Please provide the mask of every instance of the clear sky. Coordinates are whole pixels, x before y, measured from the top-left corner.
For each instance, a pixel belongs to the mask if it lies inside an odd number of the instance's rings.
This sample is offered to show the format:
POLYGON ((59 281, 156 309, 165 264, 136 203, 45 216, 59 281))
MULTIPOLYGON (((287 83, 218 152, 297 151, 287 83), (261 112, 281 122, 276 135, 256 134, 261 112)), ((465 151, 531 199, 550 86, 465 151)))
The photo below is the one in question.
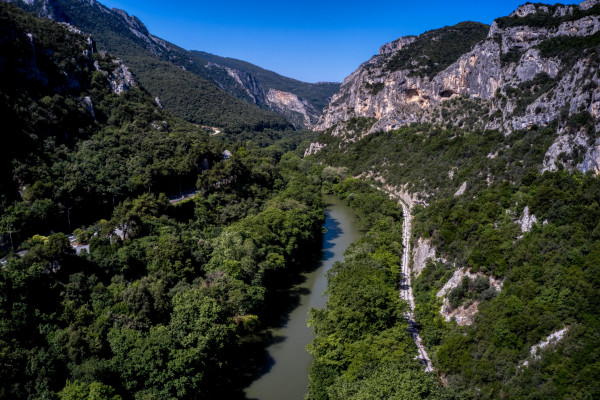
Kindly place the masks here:
POLYGON ((468 20, 490 24, 495 18, 509 14, 527 0, 461 0, 455 1, 433 0, 409 1, 348 0, 342 1, 306 0, 302 1, 222 0, 199 1, 115 0, 100 0, 105 6, 120 8, 138 17, 153 34, 189 50, 199 50, 223 56, 241 59, 290 77, 309 82, 326 81, 341 81, 359 65, 378 52, 379 46, 402 36, 419 34, 425 31, 468 20))

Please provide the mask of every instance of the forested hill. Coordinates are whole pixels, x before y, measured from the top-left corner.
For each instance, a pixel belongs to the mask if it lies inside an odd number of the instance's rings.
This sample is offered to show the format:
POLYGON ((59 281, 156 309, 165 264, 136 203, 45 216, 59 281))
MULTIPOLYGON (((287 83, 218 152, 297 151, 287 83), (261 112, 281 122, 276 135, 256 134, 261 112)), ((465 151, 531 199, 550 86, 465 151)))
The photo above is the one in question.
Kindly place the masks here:
POLYGON ((280 129, 286 127, 280 116, 286 118, 299 128, 308 127, 318 119, 323 108, 339 88, 338 83, 325 83, 311 84, 285 77, 243 61, 219 57, 206 53, 186 50, 152 35, 140 20, 119 9, 109 9, 100 3, 77 0, 33 1, 16 0, 15 4, 38 15, 69 23, 92 35, 98 43, 99 49, 108 51, 123 59, 153 96, 158 96, 167 109, 188 120, 201 124, 236 129, 256 130, 265 127, 280 129), (250 104, 241 103, 224 92, 250 104), (278 92, 269 93, 271 89, 278 92))
POLYGON ((69 218, 72 225, 94 221, 111 210, 114 204, 130 196, 149 191, 176 192, 180 184, 185 187, 194 186, 203 158, 210 162, 221 157, 205 132, 159 108, 152 98, 134 78, 123 62, 106 53, 100 53, 87 35, 48 19, 37 18, 9 4, 1 3, 0 45, 2 61, 0 68, 3 79, 0 89, 0 114, 7 129, 3 130, 4 144, 1 148, 0 189, 3 233, 11 232, 12 240, 17 243, 33 234, 68 228, 69 218))
POLYGON ((221 89, 205 74, 206 68, 190 59, 188 52, 172 44, 152 36, 138 19, 128 15, 120 10, 111 10, 96 1, 65 0, 24 2, 19 0, 14 3, 26 10, 44 17, 49 17, 59 22, 67 22, 93 37, 99 50, 108 51, 123 60, 139 81, 154 97, 158 97, 164 107, 180 117, 197 124, 220 127, 234 132, 269 129, 286 129, 291 126, 283 117, 269 110, 265 110, 241 100, 221 89))
POLYGON ((0 117, 4 125, 0 159, 0 399, 164 399, 231 398, 255 365, 240 373, 245 355, 240 352, 240 337, 260 327, 271 293, 277 290, 287 274, 306 266, 305 254, 319 241, 324 217, 318 174, 309 176, 320 167, 303 162, 279 146, 258 147, 252 143, 227 143, 222 136, 214 136, 160 108, 122 62, 109 54, 97 52, 93 42, 72 27, 44 18, 38 18, 4 1, 0 7, 0 117), (199 190, 197 197, 173 205, 165 195, 192 186, 199 190), (74 232, 73 243, 63 232, 74 232), (85 249, 76 256, 73 246, 85 249))

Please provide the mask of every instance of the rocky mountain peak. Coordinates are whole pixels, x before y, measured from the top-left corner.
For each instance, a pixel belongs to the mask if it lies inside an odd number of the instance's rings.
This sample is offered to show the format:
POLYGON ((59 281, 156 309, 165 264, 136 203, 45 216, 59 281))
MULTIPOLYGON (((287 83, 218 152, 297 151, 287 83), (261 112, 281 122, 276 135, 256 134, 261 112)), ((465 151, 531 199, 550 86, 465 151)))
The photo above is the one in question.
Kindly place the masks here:
POLYGON ((130 27, 138 32, 143 35, 151 35, 146 27, 138 18, 133 15, 129 15, 126 11, 117 8, 113 8, 112 11, 123 18, 123 19, 130 27))
POLYGON ((331 129, 332 135, 340 135, 353 142, 368 133, 391 130, 413 123, 449 124, 471 130, 497 129, 508 135, 516 131, 554 124, 560 137, 545 161, 547 169, 553 169, 559 163, 584 170, 595 170, 600 163, 595 138, 600 129, 600 86, 598 48, 600 41, 600 8, 598 0, 584 2, 577 6, 525 4, 506 17, 499 18, 489 27, 472 23, 466 23, 427 32, 416 37, 401 38, 382 46, 379 52, 347 77, 315 126, 315 130, 331 129), (365 131, 351 129, 357 119, 369 122, 365 131))
POLYGON ((383 55, 390 54, 403 49, 403 48, 412 43, 416 40, 417 36, 406 36, 395 40, 380 47, 379 55, 383 55))
POLYGON ((514 12, 509 15, 511 17, 518 17, 522 18, 527 16, 533 14, 537 13, 539 11, 543 12, 548 13, 549 11, 548 7, 544 5, 536 5, 531 3, 527 3, 518 7, 514 12))
POLYGON ((595 6, 596 5, 600 4, 600 0, 584 0, 586 1, 582 1, 579 5, 579 8, 582 10, 588 10, 595 6))

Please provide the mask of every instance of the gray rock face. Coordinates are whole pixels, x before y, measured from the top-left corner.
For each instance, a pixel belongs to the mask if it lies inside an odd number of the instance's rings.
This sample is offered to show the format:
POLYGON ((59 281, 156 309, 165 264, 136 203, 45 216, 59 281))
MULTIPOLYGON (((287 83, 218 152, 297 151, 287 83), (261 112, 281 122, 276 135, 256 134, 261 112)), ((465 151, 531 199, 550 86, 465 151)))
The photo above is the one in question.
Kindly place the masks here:
POLYGON ((416 277, 418 277, 426 266, 428 260, 436 260, 436 253, 435 248, 431 246, 431 240, 427 239, 419 238, 413 249, 413 263, 412 270, 416 277))
POLYGON ((92 100, 91 99, 89 96, 85 96, 82 100, 81 98, 81 102, 84 107, 92 117, 94 120, 96 119, 95 112, 92 100))
MULTIPOLYGON (((420 76, 409 70, 390 71, 387 64, 398 51, 415 41, 416 37, 405 37, 381 46, 379 52, 346 78, 319 120, 313 127, 314 130, 326 130, 333 127, 332 135, 347 131, 342 128, 347 121, 355 117, 375 118, 375 122, 368 131, 344 138, 349 141, 359 140, 366 133, 392 130, 411 123, 429 122, 461 126, 467 129, 476 127, 465 125, 467 113, 464 109, 450 116, 443 114, 449 100, 476 102, 477 106, 470 109, 477 117, 477 129, 498 129, 509 135, 516 130, 528 129, 534 125, 545 126, 558 120, 557 132, 560 136, 547 155, 546 170, 556 168, 555 161, 561 152, 574 152, 566 143, 574 142, 576 146, 583 145, 584 161, 573 158, 574 163, 565 166, 588 170, 598 168, 600 150, 595 141, 600 128, 600 80, 597 62, 593 61, 593 56, 582 53, 571 68, 558 58, 545 58, 537 46, 544 41, 558 37, 581 37, 593 35, 600 31, 600 15, 590 15, 579 19, 564 22, 555 27, 513 26, 502 28, 495 22, 491 25, 486 39, 478 43, 444 70, 431 77, 420 76), (565 127, 564 115, 565 109, 569 117, 585 111, 592 116, 594 128, 581 133, 580 137, 565 127), (520 96, 511 96, 511 92, 520 87, 522 92, 537 85, 540 79, 548 82, 549 87, 532 99, 530 104, 519 103, 520 96)), ((600 0, 590 0, 575 6, 559 6, 554 9, 554 16, 572 15, 575 9, 588 10, 600 0)), ((549 7, 537 4, 525 4, 517 9, 511 16, 524 17, 536 13, 549 12, 549 7)))
POLYGON ((129 70, 125 64, 120 60, 114 60, 115 68, 110 72, 108 77, 110 85, 113 91, 118 94, 128 91, 132 88, 137 86, 135 79, 133 75, 129 70))
POLYGON ((537 223, 537 219, 534 214, 530 214, 528 206, 525 206, 522 217, 516 222, 521 226, 521 230, 523 233, 528 232, 530 232, 532 227, 534 223, 537 223))
POLYGON ((322 148, 326 147, 326 144, 324 144, 317 142, 312 142, 314 143, 310 143, 309 148, 306 149, 304 155, 304 157, 318 153, 322 148))
POLYGON ((385 44, 380 47, 379 54, 382 55, 391 54, 402 49, 406 46, 412 43, 416 40, 416 36, 405 36, 407 37, 402 37, 392 42, 385 44))
POLYGON ((465 191, 467 187, 467 183, 468 182, 464 181, 459 188, 455 193, 454 196, 457 197, 461 196, 465 191))
MULTIPOLYGON (((439 313, 444 317, 446 321, 455 320, 457 324, 463 326, 472 324, 475 316, 478 311, 478 306, 479 302, 475 301, 469 305, 463 305, 455 309, 452 308, 447 297, 448 293, 453 289, 461 285, 463 277, 467 277, 473 280, 478 277, 487 277, 481 273, 473 273, 465 269, 460 268, 455 271, 453 275, 449 280, 436 295, 436 296, 444 299, 439 313)), ((489 286, 494 288, 498 292, 502 291, 503 281, 497 279, 492 276, 488 277, 489 286)))
POLYGON ((264 104, 266 100, 265 90, 252 75, 242 71, 211 62, 210 62, 204 67, 209 68, 216 68, 225 71, 239 86, 255 104, 264 104))
POLYGON ((226 72, 237 84, 255 104, 268 108, 284 116, 297 128, 309 127, 318 120, 320 113, 307 101, 293 93, 272 89, 266 90, 252 75, 245 72, 212 62, 207 63, 206 68, 220 69, 226 72))
POLYGON ((309 127, 318 120, 320 113, 307 101, 292 93, 273 89, 269 89, 266 99, 269 107, 280 114, 285 116, 295 127, 309 127))
MULTIPOLYGON (((107 76, 110 86, 114 93, 119 94, 128 91, 132 88, 137 86, 134 76, 121 59, 113 59, 114 68, 110 71, 106 71, 102 69, 99 62, 95 61, 93 65, 95 70, 100 72, 104 75, 107 76)), ((105 52, 99 52, 103 58, 107 56, 105 52)))

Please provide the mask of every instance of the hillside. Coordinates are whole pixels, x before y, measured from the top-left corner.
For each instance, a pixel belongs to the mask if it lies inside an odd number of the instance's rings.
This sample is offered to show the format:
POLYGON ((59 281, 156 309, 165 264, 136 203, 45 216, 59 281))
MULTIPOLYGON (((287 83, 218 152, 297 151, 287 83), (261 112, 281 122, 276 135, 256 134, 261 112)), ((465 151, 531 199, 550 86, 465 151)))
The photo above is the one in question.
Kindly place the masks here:
POLYGON ((320 117, 309 101, 291 90, 321 93, 310 101, 322 101, 335 84, 302 84, 242 61, 180 49, 151 35, 140 21, 121 10, 110 10, 94 1, 28 0, 15 5, 0 1, 0 119, 3 123, 0 167, 0 399, 241 399, 249 382, 276 367, 267 347, 296 342, 270 328, 289 322, 305 286, 298 286, 317 259, 329 260, 326 307, 310 310, 307 320, 315 336, 306 349, 312 354, 307 400, 424 399, 435 400, 518 399, 600 399, 600 49, 600 0, 588 0, 576 5, 528 3, 489 25, 469 21, 394 40, 345 79, 320 117), (330 239, 324 240, 325 194, 335 196, 352 209, 361 238, 347 247, 343 260, 334 263, 332 245, 343 226, 331 219, 330 239), (311 126, 318 117, 317 132, 299 134, 292 126, 311 126), (206 132, 200 125, 226 127, 225 135, 206 132), (131 59, 123 59, 101 49, 113 46, 131 59), (75 19, 90 28, 74 27, 75 19))
MULTIPOLYGON (((314 129, 323 131, 304 154, 329 166, 328 172, 343 171, 375 186, 402 202, 414 221, 410 246, 412 288, 418 330, 438 376, 462 398, 594 398, 600 395, 595 372, 599 367, 598 310, 599 201, 600 141, 600 41, 600 3, 590 0, 577 5, 524 4, 509 16, 499 18, 490 26, 468 22, 396 40, 381 47, 379 53, 346 78, 314 129)), ((334 373, 313 372, 312 388, 333 387, 313 398, 337 398, 344 387, 354 388, 345 398, 359 398, 361 383, 347 381, 351 368, 339 363, 334 373)), ((336 349, 354 345, 344 341, 336 349)))
POLYGON ((188 52, 172 44, 151 35, 138 19, 120 10, 111 10, 97 2, 66 0, 24 2, 19 0, 13 3, 35 14, 71 24, 95 39, 99 50, 108 51, 123 60, 137 78, 164 107, 184 119, 202 125, 214 126, 237 132, 246 130, 285 129, 290 127, 289 123, 282 117, 268 110, 263 110, 237 98, 216 86, 209 75, 199 73, 207 70, 201 65, 195 65, 188 52))
POLYGON ((165 107, 185 119, 200 124, 240 130, 254 130, 266 127, 278 129, 285 128, 285 122, 269 111, 282 115, 298 128, 308 127, 316 122, 322 110, 340 85, 333 83, 311 84, 284 77, 241 60, 228 59, 197 51, 190 52, 151 34, 140 20, 119 9, 109 9, 100 3, 75 0, 62 0, 48 1, 44 0, 26 1, 18 0, 13 2, 28 11, 63 22, 67 22, 92 35, 98 43, 99 49, 108 51, 124 60, 144 85, 154 96, 158 96, 165 107), (222 91, 253 105, 258 106, 259 110, 233 99, 222 91), (270 88, 279 92, 269 93, 270 88))
POLYGON ((12 128, 4 132, 5 144, 2 148, 0 181, 3 232, 11 228, 13 241, 20 241, 29 235, 67 227, 69 219, 74 225, 93 220, 127 197, 150 189, 171 192, 178 190, 180 183, 187 187, 194 184, 203 159, 212 160, 217 156, 211 152, 207 133, 159 108, 153 99, 135 79, 123 62, 106 53, 97 52, 95 42, 72 27, 61 26, 51 20, 34 18, 2 2, 0 48, 3 55, 0 71, 5 79, 0 87, 0 110, 4 123, 12 128))
POLYGON ((160 108, 123 62, 108 53, 98 52, 94 41, 73 27, 44 18, 38 18, 2 1, 0 11, 0 114, 8 129, 2 130, 0 193, 0 398, 101 399, 232 398, 240 379, 236 373, 241 364, 240 337, 259 327, 269 296, 289 273, 307 264, 303 257, 319 240, 324 216, 319 183, 299 170, 300 159, 278 146, 259 147, 251 142, 233 144, 221 136, 214 136, 160 108), (166 198, 192 186, 200 193, 195 198, 177 202, 166 198))
POLYGON ((215 55, 200 51, 192 51, 193 54, 204 60, 248 73, 257 79, 265 89, 274 89, 285 92, 291 92, 308 101, 319 111, 329 104, 332 95, 339 90, 340 84, 331 82, 308 83, 300 81, 280 75, 275 72, 268 70, 242 60, 215 55))

